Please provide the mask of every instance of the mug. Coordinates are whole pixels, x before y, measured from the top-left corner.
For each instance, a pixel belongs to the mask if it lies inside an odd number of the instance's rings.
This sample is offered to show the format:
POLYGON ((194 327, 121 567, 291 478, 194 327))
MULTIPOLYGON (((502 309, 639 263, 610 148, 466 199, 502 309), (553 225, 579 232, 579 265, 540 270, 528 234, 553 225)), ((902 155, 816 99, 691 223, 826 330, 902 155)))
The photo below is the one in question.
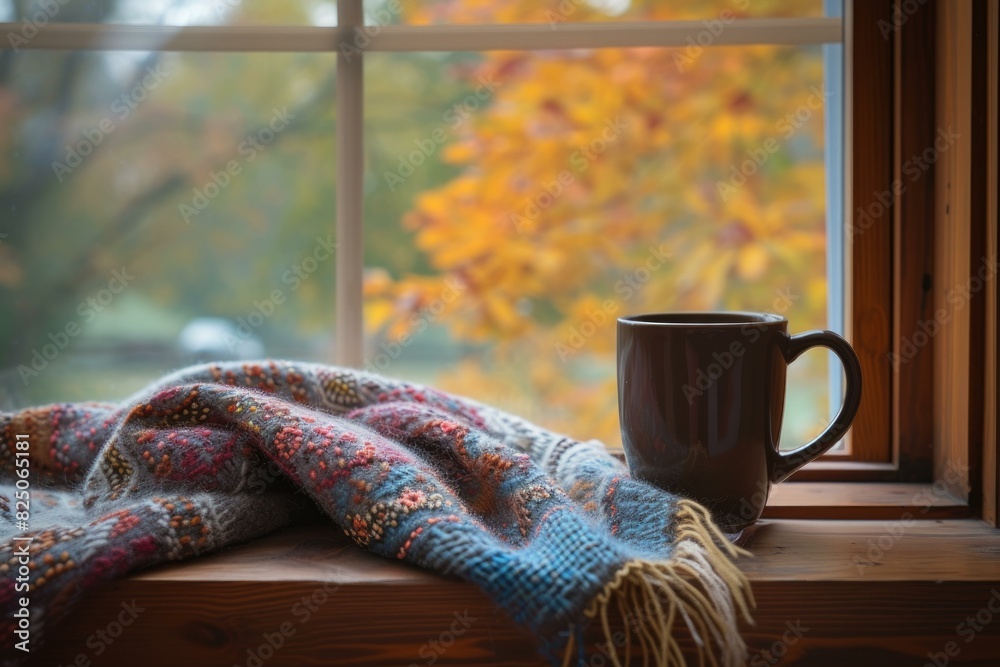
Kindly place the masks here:
POLYGON ((846 434, 857 412, 861 396, 861 370, 857 354, 841 336, 829 331, 815 331, 789 336, 787 319, 777 314, 742 312, 678 312, 621 317, 617 323, 617 370, 620 426, 628 467, 634 476, 664 489, 698 500, 710 510, 715 520, 726 532, 737 532, 757 522, 772 486, 828 450, 846 434), (840 358, 846 372, 846 390, 843 405, 828 428, 812 442, 786 453, 778 450, 784 404, 787 366, 804 351, 815 346, 826 346, 840 358))

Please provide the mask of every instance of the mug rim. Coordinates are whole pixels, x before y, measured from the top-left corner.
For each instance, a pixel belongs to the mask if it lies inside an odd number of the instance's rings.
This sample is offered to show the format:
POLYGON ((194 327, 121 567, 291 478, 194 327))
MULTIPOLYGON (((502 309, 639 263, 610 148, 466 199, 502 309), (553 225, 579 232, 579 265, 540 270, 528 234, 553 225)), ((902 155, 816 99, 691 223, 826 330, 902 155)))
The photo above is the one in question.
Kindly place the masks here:
POLYGON ((684 327, 712 327, 735 328, 751 325, 770 325, 787 323, 787 318, 779 314, 764 312, 731 310, 733 311, 669 311, 645 313, 624 316, 617 319, 618 324, 637 326, 645 326, 675 328, 684 327), (689 318, 681 321, 669 321, 669 318, 689 318), (700 321, 695 318, 706 318, 700 321))

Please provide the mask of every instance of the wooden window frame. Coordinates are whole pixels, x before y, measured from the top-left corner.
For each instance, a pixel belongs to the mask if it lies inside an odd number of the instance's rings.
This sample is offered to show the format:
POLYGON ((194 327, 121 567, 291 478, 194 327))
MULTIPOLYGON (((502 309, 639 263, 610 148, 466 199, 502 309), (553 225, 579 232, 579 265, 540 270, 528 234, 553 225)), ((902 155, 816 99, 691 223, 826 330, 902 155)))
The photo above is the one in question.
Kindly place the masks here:
POLYGON ((793 481, 840 480, 932 484, 942 504, 959 502, 996 525, 1000 498, 996 436, 996 280, 953 309, 955 317, 928 337, 926 326, 959 286, 974 277, 983 257, 996 257, 997 111, 997 7, 985 1, 904 3, 892 0, 853 2, 845 18, 850 84, 848 144, 847 250, 852 282, 848 289, 849 336, 861 360, 864 379, 863 401, 852 431, 852 461, 830 456, 794 474, 793 481), (933 147, 938 131, 959 126, 955 145, 933 155, 935 161, 915 179, 911 178, 915 157, 933 147), (891 193, 891 206, 875 217, 886 194, 891 193))
POLYGON ((925 418, 929 413, 928 393, 911 391, 918 379, 927 380, 929 349, 924 347, 894 370, 891 355, 898 352, 898 338, 909 322, 917 322, 923 289, 922 274, 931 272, 917 246, 930 241, 934 223, 926 208, 916 204, 933 195, 933 174, 925 174, 904 191, 892 192, 900 176, 900 156, 926 140, 927 125, 933 125, 933 114, 909 115, 914 106, 925 109, 934 96, 934 77, 915 77, 923 60, 934 57, 933 44, 916 39, 932 25, 932 10, 922 5, 898 27, 893 21, 893 0, 848 2, 845 8, 846 79, 845 114, 845 254, 850 284, 846 288, 847 334, 861 361, 863 380, 862 403, 851 431, 850 456, 829 455, 793 475, 793 481, 930 481, 925 418), (899 417, 909 409, 920 415, 920 424, 899 417))
POLYGON ((962 139, 940 159, 936 174, 934 302, 938 307, 964 285, 963 307, 955 309, 955 316, 936 338, 932 363, 934 378, 932 405, 933 478, 955 496, 965 500, 976 514, 997 525, 997 493, 1000 470, 997 464, 996 418, 997 378, 996 368, 997 228, 997 44, 1000 7, 988 0, 936 3, 938 54, 936 65, 939 93, 934 97, 938 127, 952 127, 962 139))
POLYGON ((852 30, 851 61, 866 64, 853 70, 851 186, 848 221, 864 231, 854 234, 848 255, 854 264, 850 294, 852 341, 861 358, 867 396, 854 427, 855 442, 873 463, 824 463, 801 472, 795 479, 814 480, 832 477, 930 484, 938 501, 956 502, 996 526, 1000 512, 1000 457, 997 450, 997 279, 985 280, 979 290, 969 290, 985 259, 995 264, 997 255, 998 117, 998 43, 1000 8, 987 0, 928 1, 919 4, 878 0, 854 4, 846 29, 852 30), (934 145, 940 131, 957 135, 952 146, 929 154, 934 162, 915 180, 904 170, 934 145), (892 211, 866 227, 857 212, 887 190, 893 192, 892 211), (929 321, 939 321, 936 332, 926 336, 929 321), (892 190, 897 181, 906 187, 892 190))

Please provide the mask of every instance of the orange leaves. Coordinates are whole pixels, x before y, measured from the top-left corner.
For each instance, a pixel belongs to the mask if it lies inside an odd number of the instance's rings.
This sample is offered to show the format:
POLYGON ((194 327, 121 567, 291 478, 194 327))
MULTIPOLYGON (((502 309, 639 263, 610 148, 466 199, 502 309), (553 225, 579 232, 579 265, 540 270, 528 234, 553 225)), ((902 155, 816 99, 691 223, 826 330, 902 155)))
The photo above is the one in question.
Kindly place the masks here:
MULTIPOLYGON (((457 129, 441 155, 460 172, 455 178, 419 195, 406 221, 437 277, 405 277, 393 282, 373 275, 368 316, 375 327, 389 326, 427 301, 446 277, 460 277, 467 289, 440 319, 455 340, 490 344, 442 378, 443 387, 496 403, 573 435, 618 441, 614 381, 615 318, 627 313, 689 309, 770 309, 777 291, 791 286, 804 295, 794 303, 797 321, 823 326, 826 306, 823 106, 801 111, 809 103, 810 87, 822 85, 822 59, 818 51, 775 46, 706 47, 679 69, 675 49, 608 49, 521 53, 488 53, 467 73, 470 82, 485 74, 501 82, 490 100, 457 129), (650 260, 650 247, 670 250, 667 259, 650 260), (780 125, 791 111, 796 125, 780 125)), ((550 4, 465 0, 436 4, 437 10, 420 10, 420 21, 536 21, 550 4)), ((677 18, 677 4, 635 0, 627 11, 637 20, 677 18)), ((761 0, 766 11, 787 12, 788 2, 761 0)), ((682 10, 705 18, 719 7, 706 5, 682 10)), ((574 21, 597 9, 579 2, 574 21)))
POLYGON ((490 329, 501 332, 519 330, 521 319, 512 304, 508 295, 487 290, 482 296, 486 318, 493 325, 490 329))

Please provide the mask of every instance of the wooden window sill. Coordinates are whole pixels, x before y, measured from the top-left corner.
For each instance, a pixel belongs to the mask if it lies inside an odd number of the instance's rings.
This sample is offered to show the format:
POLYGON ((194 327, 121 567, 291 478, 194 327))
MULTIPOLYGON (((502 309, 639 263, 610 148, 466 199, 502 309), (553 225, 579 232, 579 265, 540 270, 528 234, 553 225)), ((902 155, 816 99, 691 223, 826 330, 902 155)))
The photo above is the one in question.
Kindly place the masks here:
POLYGON ((787 482, 773 487, 764 512, 764 518, 785 519, 846 519, 897 520, 907 514, 917 519, 969 518, 971 514, 967 503, 955 497, 942 485, 904 483, 846 482, 787 482))
MULTIPOLYGON (((763 518, 784 519, 853 519, 886 520, 897 519, 906 512, 918 519, 968 518, 973 515, 965 501, 954 496, 946 486, 938 484, 873 481, 824 481, 802 480, 800 471, 793 480, 773 486, 763 514, 763 518)), ((888 464, 824 462, 810 464, 813 470, 824 470, 824 466, 834 466, 841 474, 854 469, 862 473, 872 473, 882 470, 895 472, 895 468, 888 464)))
MULTIPOLYGON (((478 588, 364 552, 331 525, 294 527, 221 553, 185 563, 155 568, 114 583, 91 597, 55 634, 32 664, 69 666, 81 653, 102 666, 143 664, 186 667, 248 665, 248 653, 288 621, 295 632, 265 665, 426 665, 432 656, 436 665, 542 665, 528 634, 512 623, 478 588), (122 603, 133 601, 145 611, 96 659, 87 637, 119 616, 122 603), (442 653, 436 654, 429 643, 446 635, 456 612, 477 620, 442 653), (315 606, 306 622, 299 601, 321 598, 326 585, 330 599, 315 606)), ((888 521, 767 519, 759 523, 746 546, 755 557, 741 561, 757 595, 756 625, 745 628, 753 665, 778 665, 777 655, 761 653, 778 642, 782 665, 900 664, 921 665, 952 642, 962 651, 947 663, 993 665, 1000 654, 1000 617, 969 638, 957 626, 1000 597, 1000 532, 977 519, 907 520, 898 514, 888 521), (790 624, 809 629, 793 645, 779 645, 790 624)), ((791 490, 784 497, 822 495, 822 491, 791 490)))
MULTIPOLYGON (((827 481, 844 482, 866 482, 879 483, 892 482, 899 479, 900 471, 897 465, 889 462, 851 460, 846 456, 828 455, 808 464, 794 473, 788 480, 795 482, 823 482, 827 481)), ((622 461, 626 461, 624 450, 619 447, 611 447, 608 451, 622 461)))

